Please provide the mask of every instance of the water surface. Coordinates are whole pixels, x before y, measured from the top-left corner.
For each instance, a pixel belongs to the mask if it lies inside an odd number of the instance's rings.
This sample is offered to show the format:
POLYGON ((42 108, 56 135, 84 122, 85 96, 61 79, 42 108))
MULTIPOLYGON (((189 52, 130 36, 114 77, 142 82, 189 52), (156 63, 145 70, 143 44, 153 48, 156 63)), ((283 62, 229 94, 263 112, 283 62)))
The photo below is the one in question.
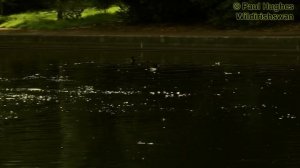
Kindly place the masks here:
POLYGON ((253 54, 207 53, 193 53, 189 52, 177 53, 168 52, 164 53, 154 52, 150 53, 96 52, 85 53, 73 52, 38 51, 15 52, 10 51, 1 56, 0 69, 0 167, 85 167, 130 168, 202 167, 219 168, 295 168, 300 166, 300 123, 299 119, 300 71, 298 54, 266 55, 262 53, 253 54), (133 64, 131 56, 136 60, 133 64))

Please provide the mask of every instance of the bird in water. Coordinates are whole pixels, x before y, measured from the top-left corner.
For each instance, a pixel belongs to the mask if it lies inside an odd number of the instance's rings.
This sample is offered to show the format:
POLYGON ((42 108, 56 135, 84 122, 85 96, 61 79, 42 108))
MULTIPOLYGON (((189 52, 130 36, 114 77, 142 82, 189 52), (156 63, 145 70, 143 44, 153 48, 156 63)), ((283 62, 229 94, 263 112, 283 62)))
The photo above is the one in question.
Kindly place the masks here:
POLYGON ((149 67, 148 70, 153 73, 156 73, 158 70, 160 66, 159 64, 154 64, 154 65, 149 67))
POLYGON ((151 66, 149 61, 145 61, 147 62, 143 64, 144 63, 137 63, 136 60, 134 56, 132 56, 131 59, 131 65, 143 66, 141 65, 143 65, 147 67, 145 70, 150 72, 152 73, 156 73, 158 70, 160 66, 159 64, 152 64, 151 66))

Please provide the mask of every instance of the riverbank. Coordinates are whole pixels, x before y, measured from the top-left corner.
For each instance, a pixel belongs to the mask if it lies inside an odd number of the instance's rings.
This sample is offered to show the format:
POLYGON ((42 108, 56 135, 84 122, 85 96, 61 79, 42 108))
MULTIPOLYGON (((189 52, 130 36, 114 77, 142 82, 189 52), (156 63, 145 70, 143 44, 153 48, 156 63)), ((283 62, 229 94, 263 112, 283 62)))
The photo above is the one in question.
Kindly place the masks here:
POLYGON ((205 25, 146 25, 109 25, 101 26, 93 28, 89 27, 76 28, 72 28, 57 30, 42 30, 20 29, 14 29, 0 28, 0 35, 43 35, 64 36, 69 35, 67 36, 90 35, 107 35, 130 36, 143 36, 147 35, 156 36, 213 36, 239 36, 237 37, 246 36, 300 36, 300 24, 291 24, 289 25, 280 25, 267 28, 263 28, 233 29, 219 29, 211 26, 205 25))
POLYGON ((213 36, 205 35, 207 36, 187 35, 157 35, 151 34, 145 35, 141 34, 137 35, 124 34, 122 35, 113 35, 73 33, 70 32, 66 33, 50 32, 46 33, 36 32, 21 32, 15 33, 10 32, 0 34, 0 49, 31 49, 66 50, 128 50, 151 51, 157 51, 170 50, 175 51, 179 50, 186 51, 202 51, 237 52, 269 52, 273 53, 278 52, 291 52, 300 53, 300 36, 241 36, 213 36))
POLYGON ((9 29, 0 29, 0 49, 32 49, 73 50, 129 50, 154 51, 171 50, 175 51, 180 50, 190 50, 202 52, 206 51, 235 52, 268 52, 272 54, 278 52, 289 52, 300 53, 300 25, 295 24, 281 27, 264 28, 260 28, 248 30, 222 30, 213 28, 206 26, 184 26, 156 25, 116 26, 104 26, 96 29, 86 28, 66 29, 53 31, 39 30, 9 29))

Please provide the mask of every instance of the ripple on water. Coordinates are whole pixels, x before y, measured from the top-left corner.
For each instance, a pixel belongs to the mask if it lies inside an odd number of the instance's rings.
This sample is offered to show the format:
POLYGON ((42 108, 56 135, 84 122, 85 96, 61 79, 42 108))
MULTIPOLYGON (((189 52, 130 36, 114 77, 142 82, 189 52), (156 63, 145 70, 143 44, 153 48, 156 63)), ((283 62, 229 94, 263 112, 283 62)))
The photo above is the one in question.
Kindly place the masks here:
POLYGON ((162 95, 166 98, 171 98, 178 97, 178 98, 182 97, 186 97, 191 96, 191 93, 182 93, 178 91, 168 91, 170 92, 166 91, 150 91, 149 94, 153 96, 154 95, 162 95))
POLYGON ((47 77, 43 76, 42 76, 39 74, 36 74, 32 75, 26 76, 21 79, 26 80, 42 79, 47 79, 47 77))
POLYGON ((150 146, 155 144, 153 142, 149 142, 139 141, 138 140, 137 145, 150 145, 150 146))
POLYGON ((9 81, 9 79, 1 77, 0 78, 0 82, 5 82, 9 81))
POLYGON ((9 111, 1 111, 0 116, 0 120, 9 120, 18 119, 19 117, 17 113, 11 110, 9 111))
POLYGON ((59 76, 57 77, 52 77, 49 79, 50 81, 59 82, 70 82, 73 80, 70 80, 68 76, 59 76))
MULTIPOLYGON (((289 84, 295 84, 294 88, 280 88, 276 75, 263 75, 257 80, 255 72, 242 71, 244 76, 238 76, 240 69, 228 68, 219 62, 214 63, 215 69, 209 65, 205 67, 194 67, 196 71, 185 70, 178 72, 169 69, 167 76, 162 68, 155 75, 144 71, 143 67, 137 74, 129 77, 125 75, 120 77, 120 73, 115 72, 117 68, 110 69, 106 66, 100 65, 92 68, 98 68, 95 73, 85 69, 84 62, 60 64, 65 71, 61 71, 57 74, 52 74, 46 80, 41 74, 51 74, 44 71, 19 79, 15 85, 11 85, 1 82, 0 97, 0 120, 21 123, 26 120, 24 131, 29 140, 23 141, 15 146, 27 144, 29 149, 34 150, 31 145, 41 142, 41 138, 50 139, 51 143, 38 144, 39 148, 44 146, 46 150, 59 149, 51 151, 57 156, 62 150, 65 155, 77 153, 80 158, 86 153, 90 153, 89 159, 95 157, 95 152, 91 147, 95 145, 104 149, 101 153, 105 154, 119 155, 113 151, 116 147, 119 153, 119 146, 114 146, 116 141, 131 152, 128 158, 134 155, 141 160, 146 160, 161 157, 163 161, 170 160, 182 159, 182 151, 176 149, 182 148, 187 156, 193 156, 194 151, 201 151, 195 158, 195 162, 201 162, 201 153, 205 157, 210 149, 220 145, 225 148, 233 147, 222 141, 230 142, 241 141, 234 150, 246 154, 247 144, 251 143, 250 152, 252 157, 257 153, 261 152, 261 146, 251 146, 259 144, 271 139, 276 145, 281 144, 288 145, 284 140, 287 134, 282 134, 284 138, 268 137, 262 140, 266 136, 275 135, 271 133, 263 135, 256 132, 252 133, 252 129, 267 125, 262 131, 268 130, 273 121, 280 123, 296 123, 298 114, 289 107, 282 106, 283 99, 272 96, 274 90, 285 99, 289 99, 294 90, 298 91, 298 83, 291 78, 289 84), (31 129, 30 124, 39 126, 42 130, 33 134, 27 134, 26 130, 31 129), (91 75, 94 80, 79 80, 83 75, 91 75), (231 122, 220 122, 209 117, 216 118, 220 117, 231 122), (222 142, 217 140, 207 146, 212 137, 219 138, 222 142), (85 145, 82 149, 82 142, 91 143, 90 137, 93 137, 93 143, 85 145), (46 123, 44 118, 52 119, 46 123), (156 154, 170 152, 160 156, 156 154), (69 79, 77 81, 68 83, 69 79), (239 149, 241 143, 245 148, 239 149), (266 118, 271 117, 272 122, 266 118), (100 144, 111 145, 107 147, 100 144), (164 158, 172 155, 172 158, 164 158)), ((295 146, 299 145, 294 137, 295 143, 288 147, 293 151, 295 146)), ((10 137, 11 144, 15 145, 16 140, 10 137)), ((236 167, 237 165, 224 165, 228 167, 236 167)), ((1 81, 7 81, 10 79, 0 78, 1 81)), ((126 67, 129 73, 134 70, 126 67)), ((75 160, 66 160, 69 164, 75 160)), ((7 150, 15 150, 14 146, 7 150)), ((284 149, 279 145, 279 151, 284 149)), ((194 160, 188 158, 189 162, 194 160)), ((117 67, 122 71, 122 67, 117 67)))

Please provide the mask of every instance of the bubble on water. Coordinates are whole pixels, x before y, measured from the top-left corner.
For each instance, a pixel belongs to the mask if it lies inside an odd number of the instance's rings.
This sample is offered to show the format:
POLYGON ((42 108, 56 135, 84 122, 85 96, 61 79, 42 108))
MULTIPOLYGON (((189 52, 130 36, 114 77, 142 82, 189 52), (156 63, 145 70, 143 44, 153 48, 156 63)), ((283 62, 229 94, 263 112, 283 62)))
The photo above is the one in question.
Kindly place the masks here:
POLYGON ((68 76, 59 76, 57 77, 52 77, 49 79, 50 81, 59 82, 69 82, 73 80, 70 80, 68 76))
POLYGON ((2 82, 6 82, 10 80, 9 79, 0 77, 0 81, 2 82))
POLYGON ((146 143, 147 142, 139 141, 136 143, 139 145, 145 145, 146 143))
POLYGON ((296 117, 297 116, 293 115, 289 118, 294 119, 296 119, 296 117))
POLYGON ((128 95, 141 94, 141 91, 110 91, 106 90, 108 91, 98 91, 102 94, 109 95, 115 94, 128 95))
POLYGON ((150 72, 155 73, 156 73, 156 72, 158 69, 154 67, 150 67, 149 70, 150 72))
POLYGON ((288 113, 284 115, 282 115, 279 117, 278 118, 279 120, 286 119, 296 119, 296 116, 292 114, 288 113))
POLYGON ((221 64, 221 62, 216 62, 211 66, 220 66, 221 64))
POLYGON ((87 86, 79 87, 78 90, 79 88, 78 93, 87 94, 92 94, 96 93, 96 92, 93 86, 91 86, 85 85, 87 86))
POLYGON ((272 82, 268 81, 270 82, 265 82, 265 83, 267 86, 272 85, 272 82))
POLYGON ((26 80, 42 79, 46 79, 46 77, 42 76, 39 74, 36 74, 32 75, 26 76, 21 79, 26 80))
POLYGON ((38 88, 29 88, 26 90, 34 92, 39 92, 44 91, 42 89, 38 88))
POLYGON ((234 73, 228 72, 224 72, 224 75, 232 75, 234 73))
POLYGON ((150 142, 138 141, 137 144, 140 145, 150 145, 150 146, 154 145, 154 142, 150 142))
POLYGON ((72 65, 81 65, 83 63, 75 63, 72 65))
POLYGON ((2 111, 0 117, 0 121, 1 119, 4 120, 9 120, 18 119, 19 118, 18 114, 14 111, 10 110, 11 111, 2 111))

